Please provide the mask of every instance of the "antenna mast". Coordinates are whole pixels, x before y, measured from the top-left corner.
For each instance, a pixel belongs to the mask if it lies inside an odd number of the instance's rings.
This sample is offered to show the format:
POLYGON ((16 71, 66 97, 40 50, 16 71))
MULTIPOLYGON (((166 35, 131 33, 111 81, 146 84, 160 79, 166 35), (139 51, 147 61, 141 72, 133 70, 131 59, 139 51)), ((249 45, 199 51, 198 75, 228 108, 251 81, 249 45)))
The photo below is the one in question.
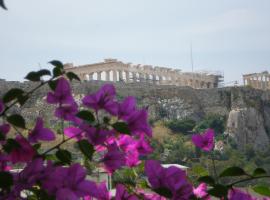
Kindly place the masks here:
POLYGON ((190 57, 191 61, 192 73, 194 71, 194 67, 193 54, 192 41, 190 44, 190 57))

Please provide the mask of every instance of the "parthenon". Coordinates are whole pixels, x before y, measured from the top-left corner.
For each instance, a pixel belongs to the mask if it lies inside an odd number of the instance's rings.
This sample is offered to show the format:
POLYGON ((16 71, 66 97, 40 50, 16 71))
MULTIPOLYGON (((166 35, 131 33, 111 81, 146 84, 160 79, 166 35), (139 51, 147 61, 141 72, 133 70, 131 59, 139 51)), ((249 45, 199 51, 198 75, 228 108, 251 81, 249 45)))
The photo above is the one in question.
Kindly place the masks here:
POLYGON ((183 72, 179 69, 175 69, 148 65, 142 65, 140 64, 136 65, 129 63, 124 63, 115 59, 105 59, 104 62, 79 66, 75 66, 71 63, 65 64, 65 70, 74 72, 79 76, 81 80, 88 81, 95 80, 102 81, 125 82, 143 82, 161 85, 189 86, 197 89, 202 88, 214 88, 218 87, 223 77, 221 74, 217 74, 204 72, 183 72))
POLYGON ((265 72, 257 73, 247 74, 243 75, 243 79, 244 85, 253 87, 254 88, 264 90, 270 89, 270 73, 269 75, 268 71, 263 71, 265 72))

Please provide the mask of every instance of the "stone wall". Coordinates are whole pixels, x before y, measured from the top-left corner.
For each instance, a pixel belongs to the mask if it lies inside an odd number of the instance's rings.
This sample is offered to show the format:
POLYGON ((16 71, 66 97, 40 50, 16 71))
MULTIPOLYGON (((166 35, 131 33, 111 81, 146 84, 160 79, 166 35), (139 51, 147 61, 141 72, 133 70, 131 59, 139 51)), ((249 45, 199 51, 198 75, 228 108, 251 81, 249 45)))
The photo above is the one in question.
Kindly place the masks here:
POLYGON ((124 63, 115 59, 105 59, 104 62, 79 66, 75 66, 71 63, 65 64, 65 70, 74 72, 83 80, 87 81, 91 80, 119 82, 148 83, 160 85, 166 85, 189 86, 195 88, 214 88, 218 87, 223 80, 223 75, 215 73, 200 72, 202 73, 194 72, 195 73, 187 72, 182 72, 181 70, 164 67, 147 65, 142 65, 140 64, 136 65, 129 63, 124 63))
POLYGON ((266 90, 270 89, 270 73, 269 75, 268 71, 263 71, 265 72, 257 73, 247 74, 243 75, 243 79, 244 85, 248 86, 252 86, 250 87, 258 89, 266 90))
MULTIPOLYGON (((149 83, 123 83, 119 82, 114 84, 116 85, 118 98, 122 99, 126 96, 134 96, 136 97, 140 107, 147 107, 149 111, 151 119, 155 120, 162 119, 164 120, 190 118, 198 121, 208 114, 217 114, 226 116, 228 120, 227 130, 226 132, 236 139, 241 148, 247 143, 253 144, 255 148, 266 148, 269 144, 269 140, 268 136, 270 129, 270 91, 265 91, 244 87, 219 88, 207 89, 194 89, 190 87, 168 86, 148 84, 149 83)), ((56 120, 51 116, 53 113, 53 106, 45 104, 43 99, 48 91, 48 88, 45 87, 35 93, 33 98, 23 106, 22 114, 29 119, 33 120, 40 115, 48 119, 52 124, 56 120)), ((97 81, 89 81, 80 83, 74 82, 72 86, 75 96, 78 100, 86 94, 96 91, 105 82, 97 81)), ((28 82, 23 83, 15 82, 6 82, 0 80, 0 95, 3 95, 9 88, 16 87, 29 89, 35 85, 28 82)), ((18 109, 13 109, 13 112, 18 112, 18 109)))

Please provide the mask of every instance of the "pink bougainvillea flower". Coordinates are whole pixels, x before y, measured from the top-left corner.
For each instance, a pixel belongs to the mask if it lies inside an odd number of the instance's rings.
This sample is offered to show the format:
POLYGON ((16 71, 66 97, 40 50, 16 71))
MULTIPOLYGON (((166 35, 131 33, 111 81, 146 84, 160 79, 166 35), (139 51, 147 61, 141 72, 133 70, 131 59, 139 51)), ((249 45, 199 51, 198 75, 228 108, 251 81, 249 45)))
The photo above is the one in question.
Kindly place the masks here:
POLYGON ((85 134, 85 135, 88 139, 91 144, 96 145, 100 145, 104 143, 108 137, 112 136, 114 132, 110 130, 97 129, 97 128, 89 126, 84 126, 85 134))
POLYGON ((64 134, 70 138, 73 138, 78 141, 82 139, 84 134, 84 131, 79 128, 71 126, 64 129, 64 134))
POLYGON ((148 178, 148 180, 153 188, 155 189, 163 187, 164 185, 165 170, 164 169, 158 161, 152 160, 147 160, 145 163, 145 173, 148 178))
POLYGON ((135 110, 136 112, 136 99, 134 97, 128 96, 130 97, 126 97, 122 102, 118 104, 118 118, 123 119, 127 119, 135 110))
POLYGON ((37 183, 37 181, 41 180, 43 176, 43 172, 44 168, 45 168, 43 164, 43 160, 39 158, 40 159, 36 159, 28 163, 26 167, 20 172, 16 174, 14 174, 14 184, 12 192, 13 193, 17 196, 19 197, 22 190, 28 189, 30 188, 37 183))
POLYGON ((85 96, 82 100, 82 101, 84 105, 93 109, 96 111, 103 109, 113 115, 116 115, 118 111, 118 105, 116 101, 115 103, 115 96, 116 94, 114 86, 111 84, 106 84, 102 86, 96 93, 85 96))
POLYGON ((166 179, 165 185, 167 189, 168 187, 171 191, 173 195, 172 199, 175 200, 181 199, 186 200, 184 199, 189 200, 190 196, 193 195, 193 188, 191 184, 187 180, 186 172, 176 167, 172 166, 166 169, 165 170, 165 181, 166 179))
POLYGON ((144 109, 136 111, 134 111, 126 120, 126 121, 128 124, 129 130, 130 128, 131 133, 139 135, 139 134, 144 133, 150 137, 152 136, 152 131, 150 126, 148 123, 148 114, 146 110, 144 109))
POLYGON ((74 164, 69 167, 64 167, 60 166, 54 167, 53 168, 49 167, 49 171, 44 173, 46 175, 41 181, 42 187, 51 195, 55 195, 57 199, 61 200, 72 199, 79 199, 83 197, 91 195, 91 191, 96 190, 96 185, 95 183, 91 181, 85 180, 87 174, 85 169, 79 164, 74 164))
POLYGON ((168 168, 163 168, 159 162, 157 161, 152 160, 148 160, 145 164, 145 172, 152 187, 152 188, 157 189, 162 188, 166 188, 171 191, 172 196, 171 200, 177 200, 179 199, 188 200, 193 193, 193 189, 191 184, 188 182, 185 171, 182 170, 176 167, 172 166, 168 168))
POLYGON ((110 200, 110 193, 107 188, 106 185, 106 184, 107 183, 103 182, 99 184, 96 184, 96 188, 95 188, 89 192, 91 194, 89 195, 95 198, 95 199, 102 200, 110 200))
POLYGON ((149 154, 153 152, 153 150, 148 141, 146 140, 144 135, 142 134, 141 134, 139 139, 135 146, 140 155, 145 155, 149 154))
POLYGON ((9 158, 6 154, 2 154, 0 151, 0 171, 8 171, 9 169, 8 170, 9 165, 8 167, 9 158))
POLYGON ((124 152, 131 148, 134 149, 137 142, 137 141, 133 139, 134 138, 128 135, 120 135, 117 141, 118 146, 122 149, 121 150, 125 151, 124 152))
POLYGON ((65 78, 62 77, 57 80, 57 85, 55 89, 55 91, 51 92, 50 91, 47 95, 47 102, 51 104, 71 104, 75 101, 74 100, 72 96, 71 89, 69 83, 65 78))
POLYGON ((136 192, 142 196, 144 200, 167 200, 166 198, 154 193, 150 193, 145 191, 142 189, 137 189, 136 192))
POLYGON ((209 200, 211 199, 207 192, 207 184, 205 183, 201 183, 198 187, 193 189, 193 192, 196 197, 204 200, 209 200))
POLYGON ((7 134, 10 130, 10 125, 8 124, 4 124, 0 125, 0 135, 1 133, 0 144, 1 144, 5 143, 5 139, 7 134))
POLYGON ((214 130, 210 129, 209 129, 204 132, 204 133, 200 135, 200 134, 193 135, 192 137, 192 141, 196 147, 197 147, 205 151, 211 151, 214 147, 214 130))
POLYGON ((126 165, 130 167, 133 167, 138 165, 139 163, 140 165, 139 154, 137 150, 138 149, 133 148, 129 148, 126 152, 125 150, 126 157, 125 155, 126 161, 126 165))
POLYGON ((62 105, 61 106, 56 108, 55 112, 55 116, 61 119, 63 119, 67 121, 76 121, 76 115, 78 111, 78 106, 74 101, 72 104, 68 104, 62 105))
POLYGON ((120 184, 117 184, 116 189, 116 193, 115 200, 139 200, 139 199, 136 195, 132 194, 129 194, 124 185, 120 184))
POLYGON ((5 106, 2 100, 0 98, 0 114, 4 111, 5 107, 5 106))
POLYGON ((231 189, 229 192, 229 200, 255 200, 258 198, 253 197, 249 194, 242 191, 238 189, 231 189))
POLYGON ((116 170, 122 167, 123 166, 125 166, 126 162, 125 155, 119 148, 116 144, 111 144, 113 145, 108 146, 108 152, 105 154, 103 159, 102 160, 104 164, 105 168, 109 173, 113 173, 116 170))
POLYGON ((43 122, 42 118, 38 117, 36 121, 36 124, 33 130, 31 131, 30 132, 28 138, 29 142, 33 143, 37 143, 39 140, 46 141, 51 141, 55 140, 55 136, 54 132, 47 128, 44 128, 43 126, 43 122))
POLYGON ((26 139, 19 135, 15 138, 15 139, 19 146, 18 147, 14 147, 10 153, 9 154, 10 161, 13 163, 24 162, 29 162, 33 158, 36 153, 34 149, 26 139))

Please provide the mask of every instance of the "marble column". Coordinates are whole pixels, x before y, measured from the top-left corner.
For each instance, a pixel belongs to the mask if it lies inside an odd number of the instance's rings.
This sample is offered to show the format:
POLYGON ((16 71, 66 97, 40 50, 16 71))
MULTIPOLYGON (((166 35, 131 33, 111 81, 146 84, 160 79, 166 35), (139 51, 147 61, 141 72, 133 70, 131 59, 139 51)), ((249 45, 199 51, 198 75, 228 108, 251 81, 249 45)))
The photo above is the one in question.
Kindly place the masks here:
POLYGON ((145 74, 145 80, 148 84, 150 81, 150 75, 149 74, 145 74))
POLYGON ((117 71, 113 70, 113 82, 117 82, 117 71))
POLYGON ((156 84, 157 83, 156 76, 156 75, 151 76, 153 77, 153 83, 156 84))
POLYGON ((90 73, 89 76, 89 81, 93 80, 93 73, 90 73))
POLYGON ((143 82, 144 80, 144 75, 141 73, 139 73, 139 82, 143 82))
POLYGON ((120 70, 119 73, 119 81, 123 81, 123 71, 120 70))
POLYGON ((106 71, 106 81, 110 81, 110 71, 106 71))
POLYGON ((125 71, 126 82, 130 82, 130 75, 128 71, 125 71))
POLYGON ((132 76, 133 82, 137 82, 137 77, 135 72, 132 72, 132 76))
POLYGON ((100 81, 101 79, 101 73, 103 72, 97 72, 97 80, 100 81))

